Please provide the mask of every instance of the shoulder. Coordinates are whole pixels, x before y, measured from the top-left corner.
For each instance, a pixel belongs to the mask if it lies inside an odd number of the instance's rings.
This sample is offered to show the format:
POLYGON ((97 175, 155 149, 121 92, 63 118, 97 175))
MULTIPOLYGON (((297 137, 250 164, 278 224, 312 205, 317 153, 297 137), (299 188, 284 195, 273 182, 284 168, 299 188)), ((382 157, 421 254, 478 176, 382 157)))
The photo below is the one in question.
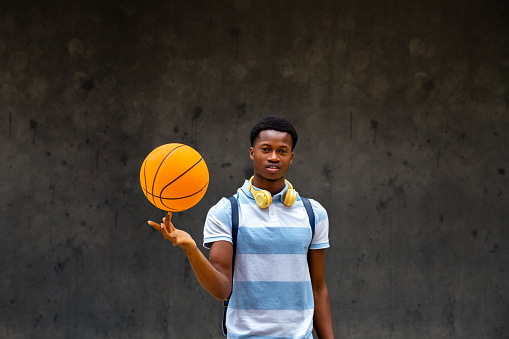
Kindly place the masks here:
POLYGON ((330 247, 329 242, 328 236, 329 230, 329 221, 326 209, 317 201, 309 198, 315 217, 316 231, 311 244, 310 249, 316 250, 317 249, 322 249, 330 247))
POLYGON ((327 212, 325 208, 317 201, 313 199, 309 198, 306 198, 310 201, 313 211, 314 212, 317 223, 324 220, 327 220, 328 218, 327 212))
POLYGON ((213 206, 209 210, 207 214, 207 219, 214 219, 219 221, 226 225, 231 224, 231 219, 232 213, 231 204, 228 198, 223 197, 213 206))
POLYGON ((227 198, 222 198, 217 204, 209 209, 203 230, 204 236, 203 246, 210 249, 212 243, 218 241, 227 241, 232 242, 231 233, 232 229, 231 210, 231 205, 227 198))

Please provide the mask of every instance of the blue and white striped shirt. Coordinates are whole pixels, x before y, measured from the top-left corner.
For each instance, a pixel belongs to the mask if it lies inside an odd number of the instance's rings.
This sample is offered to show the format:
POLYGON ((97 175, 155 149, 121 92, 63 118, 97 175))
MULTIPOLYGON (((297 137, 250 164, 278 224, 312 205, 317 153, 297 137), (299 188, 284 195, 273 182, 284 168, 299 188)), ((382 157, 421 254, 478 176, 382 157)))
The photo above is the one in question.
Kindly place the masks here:
MULTIPOLYGON (((273 202, 268 208, 262 209, 257 206, 246 180, 244 184, 237 192, 237 198, 239 202, 239 225, 232 294, 228 308, 226 323, 229 338, 294 338, 305 339, 312 338, 314 302, 307 257, 308 248, 321 249, 329 247, 328 231, 329 227, 328 217, 325 209, 317 202, 310 199, 316 218, 315 234, 313 239, 308 217, 302 201, 298 195, 295 204, 291 207, 285 206, 282 201, 288 187, 273 197, 273 202)), ((204 228, 204 246, 210 249, 210 244, 217 241, 232 241, 231 206, 227 198, 223 198, 209 210, 204 228)))

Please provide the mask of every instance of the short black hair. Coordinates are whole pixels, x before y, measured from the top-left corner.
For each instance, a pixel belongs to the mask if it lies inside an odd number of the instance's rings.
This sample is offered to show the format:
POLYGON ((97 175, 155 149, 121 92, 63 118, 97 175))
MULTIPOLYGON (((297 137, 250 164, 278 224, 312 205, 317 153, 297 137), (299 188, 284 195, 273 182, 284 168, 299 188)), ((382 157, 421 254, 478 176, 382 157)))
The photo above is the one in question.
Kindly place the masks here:
POLYGON ((266 130, 274 130, 288 133, 292 138, 292 151, 295 147, 298 139, 298 135, 296 130, 291 122, 287 119, 283 117, 279 116, 266 116, 258 121, 253 127, 250 133, 250 137, 251 145, 253 148, 255 139, 257 138, 261 131, 266 130))

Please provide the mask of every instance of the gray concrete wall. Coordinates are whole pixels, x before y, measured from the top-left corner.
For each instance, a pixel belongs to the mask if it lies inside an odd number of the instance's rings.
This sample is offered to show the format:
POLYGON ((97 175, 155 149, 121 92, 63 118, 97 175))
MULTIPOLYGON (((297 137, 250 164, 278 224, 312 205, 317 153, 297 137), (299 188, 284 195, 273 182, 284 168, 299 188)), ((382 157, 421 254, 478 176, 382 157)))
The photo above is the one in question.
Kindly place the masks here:
POLYGON ((508 197, 509 143, 509 3, 505 1, 458 0, 446 1, 268 1, 258 0, 206 1, 88 1, 3 1, 0 7, 0 338, 219 338, 222 307, 197 284, 183 252, 173 247, 147 225, 145 221, 163 216, 142 194, 138 177, 143 158, 155 147, 168 142, 183 142, 196 148, 206 159, 211 175, 210 188, 200 204, 174 216, 174 223, 201 241, 205 212, 221 197, 230 195, 251 172, 248 133, 255 120, 267 114, 281 114, 293 120, 301 136, 288 178, 302 195, 316 198, 329 210, 331 248, 327 251, 326 272, 337 338, 509 338, 508 197))

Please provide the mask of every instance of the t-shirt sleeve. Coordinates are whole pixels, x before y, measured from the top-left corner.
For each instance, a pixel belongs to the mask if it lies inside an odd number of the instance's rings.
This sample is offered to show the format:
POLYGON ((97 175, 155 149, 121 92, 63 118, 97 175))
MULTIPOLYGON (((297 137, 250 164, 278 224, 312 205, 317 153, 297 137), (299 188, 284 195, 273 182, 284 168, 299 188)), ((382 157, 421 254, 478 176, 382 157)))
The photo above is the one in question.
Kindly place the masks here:
POLYGON ((232 222, 231 220, 232 216, 231 205, 228 199, 222 198, 219 202, 210 209, 205 220, 203 247, 210 249, 211 243, 218 241, 228 241, 232 244, 232 222))
POLYGON ((314 200, 310 199, 311 204, 313 208, 315 215, 315 234, 312 240, 311 244, 310 249, 322 249, 330 247, 329 240, 329 221, 327 213, 325 209, 321 204, 314 200))

